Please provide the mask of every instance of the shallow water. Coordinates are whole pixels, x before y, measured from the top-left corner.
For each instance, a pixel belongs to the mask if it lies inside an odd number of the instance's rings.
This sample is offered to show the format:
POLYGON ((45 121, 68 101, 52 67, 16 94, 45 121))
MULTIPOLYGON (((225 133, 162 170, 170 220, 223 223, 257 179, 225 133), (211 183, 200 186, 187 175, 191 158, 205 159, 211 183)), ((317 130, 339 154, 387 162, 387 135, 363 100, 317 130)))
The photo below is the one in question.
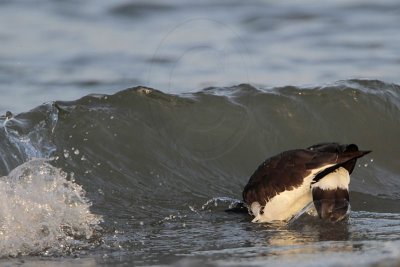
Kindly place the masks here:
POLYGON ((80 2, 43 0, 35 3, 27 1, 4 1, 0 3, 0 23, 12 27, 0 27, 0 115, 0 192, 0 265, 54 266, 137 265, 176 266, 400 266, 400 167, 398 158, 400 129, 400 82, 397 70, 399 63, 399 3, 395 1, 368 2, 364 1, 286 2, 254 1, 243 3, 239 1, 191 3, 179 0, 167 2, 95 1, 80 2), (326 223, 306 214, 288 224, 257 225, 251 223, 248 215, 225 213, 225 209, 239 201, 243 187, 254 170, 264 159, 285 150, 306 147, 327 140, 353 144, 374 152, 359 160, 351 180, 351 210, 348 221, 336 224, 326 223), (140 87, 122 90, 137 85, 146 85, 162 90, 140 87))

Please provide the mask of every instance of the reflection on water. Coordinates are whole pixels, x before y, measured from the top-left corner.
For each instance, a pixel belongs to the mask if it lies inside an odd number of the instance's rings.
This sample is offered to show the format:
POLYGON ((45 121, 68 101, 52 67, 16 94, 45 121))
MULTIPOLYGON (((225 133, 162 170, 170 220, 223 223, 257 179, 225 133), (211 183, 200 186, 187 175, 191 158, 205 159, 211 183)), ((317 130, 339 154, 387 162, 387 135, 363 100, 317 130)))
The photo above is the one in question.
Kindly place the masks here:
POLYGON ((260 225, 265 229, 260 232, 260 238, 255 241, 252 246, 263 248, 260 252, 260 256, 285 256, 303 254, 311 254, 342 251, 351 252, 355 250, 352 244, 347 242, 340 242, 350 240, 351 236, 349 230, 349 220, 334 223, 329 221, 324 221, 315 216, 311 216, 305 213, 303 215, 288 224, 281 222, 260 225))
MULTIPOLYGON (((242 221, 239 228, 243 231, 232 230, 225 222, 224 231, 234 231, 236 235, 240 235, 246 242, 238 243, 232 247, 228 243, 222 244, 217 248, 210 250, 205 249, 188 253, 198 258, 216 261, 228 266, 241 266, 240 262, 251 263, 256 266, 265 266, 269 264, 276 266, 322 266, 320 262, 324 261, 324 266, 396 266, 391 264, 398 261, 400 254, 398 250, 399 243, 400 221, 388 215, 364 212, 351 212, 350 218, 340 222, 334 223, 321 220, 317 217, 304 214, 294 222, 287 224, 283 223, 261 224, 249 224, 242 221), (382 243, 381 238, 387 240, 382 243)), ((217 243, 223 240, 213 240, 217 243)))

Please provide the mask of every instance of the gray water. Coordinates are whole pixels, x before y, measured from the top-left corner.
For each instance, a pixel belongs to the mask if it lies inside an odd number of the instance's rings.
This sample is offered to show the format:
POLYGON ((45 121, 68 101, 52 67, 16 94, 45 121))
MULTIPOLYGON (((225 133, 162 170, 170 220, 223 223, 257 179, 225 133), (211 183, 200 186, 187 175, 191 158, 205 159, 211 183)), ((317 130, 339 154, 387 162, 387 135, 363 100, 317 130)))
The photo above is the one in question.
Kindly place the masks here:
POLYGON ((372 2, 363 1, 307 2, 237 1, 192 3, 185 1, 155 2, 109 1, 1 1, 0 7, 0 91, 0 176, 0 265, 59 266, 129 265, 222 266, 398 266, 400 262, 400 167, 398 158, 400 129, 400 82, 396 71, 400 63, 399 40, 400 4, 394 1, 372 2), (288 224, 252 224, 246 215, 225 213, 225 209, 239 201, 243 187, 254 170, 264 159, 284 150, 304 147, 324 141, 352 142, 373 153, 359 160, 351 180, 350 193, 352 210, 347 221, 337 224, 325 223, 306 213, 288 224), (140 87, 123 90, 139 84, 158 89, 140 87), (4 116, 10 110, 15 116, 4 116))
POLYGON ((398 83, 400 7, 399 1, 298 1, 203 1, 196 3, 184 0, 162 1, 109 1, 105 0, 69 1, 42 0, 34 1, 0 1, 0 70, 1 94, 0 111, 11 110, 15 112, 22 112, 51 100, 73 100, 89 93, 112 93, 131 86, 145 85, 171 93, 197 91, 209 86, 225 86, 247 83, 257 84, 261 86, 304 85, 318 85, 351 78, 369 78, 398 83))

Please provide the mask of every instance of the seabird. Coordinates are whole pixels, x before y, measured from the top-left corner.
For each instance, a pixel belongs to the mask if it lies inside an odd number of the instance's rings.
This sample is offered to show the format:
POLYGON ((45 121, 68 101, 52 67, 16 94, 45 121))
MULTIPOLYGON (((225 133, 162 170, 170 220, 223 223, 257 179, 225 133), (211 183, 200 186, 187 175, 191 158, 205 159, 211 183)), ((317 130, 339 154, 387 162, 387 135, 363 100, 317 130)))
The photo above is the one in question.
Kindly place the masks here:
POLYGON ((323 143, 303 149, 297 149, 284 152, 270 158, 263 162, 251 176, 243 191, 243 199, 248 208, 248 212, 255 218, 251 221, 258 223, 289 220, 291 218, 312 202, 320 218, 335 221, 342 220, 347 214, 349 203, 349 195, 348 191, 351 173, 353 172, 357 159, 372 151, 359 151, 357 145, 353 144, 323 143))

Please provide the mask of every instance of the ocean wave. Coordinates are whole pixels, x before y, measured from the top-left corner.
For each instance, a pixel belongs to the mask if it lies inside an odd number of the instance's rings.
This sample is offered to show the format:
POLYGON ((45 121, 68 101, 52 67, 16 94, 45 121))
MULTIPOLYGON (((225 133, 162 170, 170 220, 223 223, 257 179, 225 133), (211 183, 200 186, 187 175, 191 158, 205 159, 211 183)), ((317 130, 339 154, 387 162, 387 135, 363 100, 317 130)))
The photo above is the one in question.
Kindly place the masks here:
MULTIPOLYGON (((61 184, 69 184, 70 190, 67 194, 83 196, 77 185, 85 189, 87 198, 94 202, 91 207, 86 200, 77 203, 79 212, 84 212, 88 217, 79 218, 68 215, 72 224, 84 225, 83 232, 88 233, 99 221, 95 214, 105 215, 105 226, 112 227, 112 219, 118 218, 139 225, 153 217, 154 223, 192 209, 198 211, 209 199, 238 199, 249 176, 264 159, 287 149, 302 148, 317 143, 328 141, 357 144, 361 149, 372 150, 371 156, 360 159, 352 178, 350 188, 354 195, 352 206, 359 210, 380 211, 377 205, 363 205, 373 199, 380 203, 385 203, 383 212, 398 211, 396 203, 400 190, 400 170, 397 157, 400 146, 397 141, 400 134, 400 89, 398 85, 371 80, 346 80, 329 85, 307 88, 290 86, 275 88, 257 88, 248 84, 222 88, 208 88, 196 93, 173 95, 150 88, 137 87, 124 90, 112 95, 89 95, 75 101, 58 101, 46 104, 27 112, 13 116, 4 116, 0 118, 1 151, 0 172, 7 177, 17 176, 9 172, 14 168, 32 171, 39 183, 40 169, 38 163, 31 160, 37 157, 54 158, 50 163, 40 163, 55 175, 45 174, 43 183, 49 175, 61 184), (72 184, 60 173, 60 169, 76 178, 72 184)), ((40 234, 40 230, 47 217, 39 217, 34 235, 40 234)), ((64 215, 54 214, 59 219, 54 227, 64 224, 64 215)), ((21 193, 18 198, 29 202, 36 194, 26 196, 21 193)), ((42 198, 43 205, 54 200, 42 198)), ((63 203, 57 202, 65 211, 69 211, 63 203)), ((49 246, 46 240, 38 249, 49 246)), ((3 254, 11 253, 8 248, 3 248, 3 254)), ((17 200, 10 200, 9 204, 17 205, 17 200)))

